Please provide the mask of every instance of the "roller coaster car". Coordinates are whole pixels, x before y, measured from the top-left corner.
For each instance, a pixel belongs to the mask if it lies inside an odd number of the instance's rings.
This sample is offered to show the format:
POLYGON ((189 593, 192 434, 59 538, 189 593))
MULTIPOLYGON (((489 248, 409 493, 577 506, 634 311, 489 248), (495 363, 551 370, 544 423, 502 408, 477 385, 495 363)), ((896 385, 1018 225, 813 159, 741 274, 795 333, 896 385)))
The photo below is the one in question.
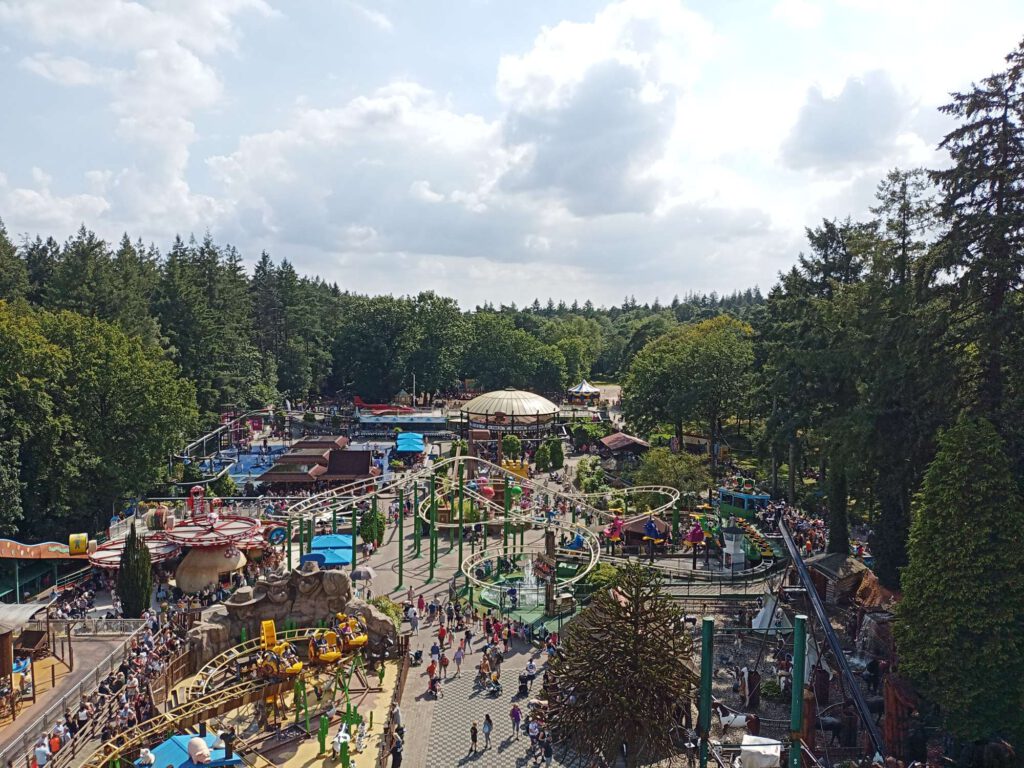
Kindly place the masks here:
POLYGON ((343 650, 347 650, 364 647, 368 641, 368 636, 365 627, 360 620, 343 613, 338 613, 336 617, 339 625, 338 634, 340 638, 343 650))
POLYGON ((342 652, 337 633, 332 630, 324 632, 318 632, 310 639, 308 651, 310 660, 325 664, 332 664, 341 658, 342 652))
POLYGON ((292 649, 289 643, 282 643, 275 649, 265 651, 262 659, 259 663, 259 671, 262 677, 270 677, 293 676, 299 674, 304 666, 300 660, 289 661, 284 654, 292 649))

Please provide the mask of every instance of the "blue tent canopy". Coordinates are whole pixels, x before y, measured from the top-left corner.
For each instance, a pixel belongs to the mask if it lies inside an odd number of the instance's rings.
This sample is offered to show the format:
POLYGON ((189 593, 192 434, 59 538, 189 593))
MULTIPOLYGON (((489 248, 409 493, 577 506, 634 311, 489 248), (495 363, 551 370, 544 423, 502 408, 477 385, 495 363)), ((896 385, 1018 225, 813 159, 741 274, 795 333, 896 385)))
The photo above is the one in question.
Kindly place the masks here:
POLYGON ((408 432, 410 433, 399 433, 396 439, 396 452, 405 452, 420 453, 425 450, 424 436, 420 433, 408 432))
MULTIPOLYGON (((173 766, 173 768, 192 768, 197 765, 192 762, 188 754, 187 745, 194 735, 176 735, 151 750, 155 759, 154 766, 173 766)), ((239 765, 243 762, 236 753, 229 759, 225 759, 225 750, 211 748, 218 738, 214 734, 209 734, 204 738, 210 748, 210 762, 206 764, 211 768, 215 768, 219 766, 230 766, 239 765)), ((140 765, 140 761, 136 760, 134 765, 140 765)))
POLYGON ((328 534, 322 535, 314 536, 311 546, 312 551, 331 549, 351 549, 352 543, 352 537, 348 534, 328 534))

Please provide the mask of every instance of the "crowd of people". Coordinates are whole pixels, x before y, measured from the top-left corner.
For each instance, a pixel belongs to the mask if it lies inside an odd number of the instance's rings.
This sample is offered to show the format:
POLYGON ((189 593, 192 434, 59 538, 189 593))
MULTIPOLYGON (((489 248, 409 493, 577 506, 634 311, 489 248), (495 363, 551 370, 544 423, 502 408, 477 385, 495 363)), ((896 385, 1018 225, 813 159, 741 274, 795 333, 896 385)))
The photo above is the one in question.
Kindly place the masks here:
POLYGON ((142 615, 146 625, 131 638, 120 665, 106 676, 92 695, 82 697, 74 710, 66 710, 62 721, 57 723, 50 731, 40 734, 33 749, 36 766, 45 766, 56 753, 63 749, 96 718, 103 718, 99 738, 105 743, 157 714, 150 691, 150 685, 166 671, 168 665, 185 647, 187 641, 184 632, 152 611, 147 611, 142 615))

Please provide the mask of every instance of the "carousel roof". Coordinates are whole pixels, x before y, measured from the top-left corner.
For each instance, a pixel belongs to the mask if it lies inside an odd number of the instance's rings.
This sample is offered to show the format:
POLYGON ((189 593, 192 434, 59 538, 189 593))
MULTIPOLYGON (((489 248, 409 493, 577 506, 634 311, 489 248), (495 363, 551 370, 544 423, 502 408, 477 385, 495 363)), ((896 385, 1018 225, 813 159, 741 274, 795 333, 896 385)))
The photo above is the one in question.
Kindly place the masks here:
POLYGON ((166 539, 179 545, 200 548, 219 547, 252 540, 259 536, 261 527, 260 521, 256 519, 230 516, 221 516, 215 522, 210 519, 190 519, 163 533, 166 539))
MULTIPOLYGON (((126 539, 120 538, 106 542, 89 555, 90 563, 96 567, 108 569, 115 569, 119 568, 126 539)), ((147 534, 144 539, 152 563, 158 563, 172 558, 179 554, 179 545, 165 539, 162 534, 147 534)))
POLYGON ((599 394, 600 390, 592 385, 584 379, 581 383, 567 390, 570 394, 587 395, 599 394))
POLYGON ((471 400, 460 407, 461 411, 471 415, 493 416, 500 414, 507 418, 534 418, 542 416, 552 416, 559 412, 559 407, 544 397, 527 391, 507 388, 483 394, 471 400))

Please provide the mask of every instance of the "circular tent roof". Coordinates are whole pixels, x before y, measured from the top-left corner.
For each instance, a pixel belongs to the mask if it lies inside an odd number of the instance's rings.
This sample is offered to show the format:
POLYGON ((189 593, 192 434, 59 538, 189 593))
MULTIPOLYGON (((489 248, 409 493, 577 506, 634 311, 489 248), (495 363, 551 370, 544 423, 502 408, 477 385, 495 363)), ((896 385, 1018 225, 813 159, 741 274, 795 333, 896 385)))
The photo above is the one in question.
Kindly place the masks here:
POLYGON ((505 425, 542 423, 550 420, 559 412, 559 407, 542 396, 526 391, 507 388, 486 393, 471 400, 460 407, 460 411, 474 421, 480 421, 496 425, 505 425))
MULTIPOLYGON (((93 566, 106 569, 118 569, 126 540, 122 538, 106 542, 95 550, 89 557, 90 562, 93 566)), ((151 534, 143 538, 150 553, 151 563, 157 563, 165 561, 178 555, 180 551, 177 545, 164 539, 160 534, 151 534)))

